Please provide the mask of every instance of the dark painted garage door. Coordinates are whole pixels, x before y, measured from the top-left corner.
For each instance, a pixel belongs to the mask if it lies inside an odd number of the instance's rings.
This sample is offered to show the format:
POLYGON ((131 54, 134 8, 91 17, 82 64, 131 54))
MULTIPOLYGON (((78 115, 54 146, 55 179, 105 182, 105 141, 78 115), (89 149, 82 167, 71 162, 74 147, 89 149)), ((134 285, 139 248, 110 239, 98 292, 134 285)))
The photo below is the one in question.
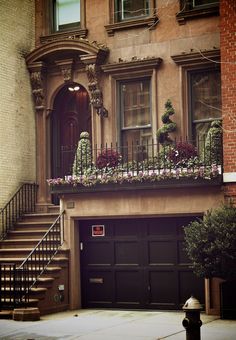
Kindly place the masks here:
POLYGON ((193 294, 204 304, 204 283, 202 279, 198 279, 192 272, 183 249, 183 233, 182 226, 193 220, 193 217, 178 217, 164 218, 136 219, 100 220, 80 221, 81 249, 82 300, 83 307, 118 308, 180 309, 185 301, 193 294))

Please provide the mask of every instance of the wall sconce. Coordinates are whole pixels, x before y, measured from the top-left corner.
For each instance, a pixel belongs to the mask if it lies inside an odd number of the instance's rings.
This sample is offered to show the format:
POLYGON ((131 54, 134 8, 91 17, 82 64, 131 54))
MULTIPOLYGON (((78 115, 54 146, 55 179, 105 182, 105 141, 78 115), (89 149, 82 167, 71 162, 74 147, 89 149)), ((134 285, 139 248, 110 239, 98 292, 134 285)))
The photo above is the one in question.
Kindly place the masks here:
POLYGON ((75 86, 70 86, 69 85, 68 90, 72 92, 77 91, 81 88, 77 85, 75 86))

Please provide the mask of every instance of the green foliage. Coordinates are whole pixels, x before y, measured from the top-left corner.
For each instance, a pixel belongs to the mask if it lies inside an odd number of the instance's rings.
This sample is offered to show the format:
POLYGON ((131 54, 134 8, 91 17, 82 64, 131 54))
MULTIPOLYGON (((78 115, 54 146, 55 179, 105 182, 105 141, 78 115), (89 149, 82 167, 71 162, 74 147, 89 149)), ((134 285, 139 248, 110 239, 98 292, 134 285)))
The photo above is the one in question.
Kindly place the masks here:
POLYGON ((211 277, 219 277, 227 280, 236 278, 236 207, 229 205, 224 204, 219 208, 208 212, 204 215, 203 220, 199 219, 190 223, 190 224, 184 227, 186 246, 187 253, 192 263, 195 274, 200 277, 210 278, 211 277))
POLYGON ((205 162, 205 164, 221 164, 222 162, 222 124, 220 120, 216 120, 212 122, 207 134, 205 142, 205 147, 203 151, 202 158, 205 162))
POLYGON ((89 137, 89 133, 87 132, 82 132, 80 135, 80 140, 79 140, 77 149, 73 165, 73 173, 72 171, 73 176, 79 176, 85 173, 91 168, 92 158, 91 147, 91 143, 89 137))
POLYGON ((157 139, 160 144, 165 145, 169 145, 173 143, 172 139, 169 137, 169 133, 174 132, 176 129, 176 123, 172 122, 172 121, 170 118, 171 115, 175 114, 175 112, 171 102, 170 99, 168 99, 165 104, 166 111, 165 112, 162 116, 162 121, 164 125, 160 128, 157 131, 157 139))

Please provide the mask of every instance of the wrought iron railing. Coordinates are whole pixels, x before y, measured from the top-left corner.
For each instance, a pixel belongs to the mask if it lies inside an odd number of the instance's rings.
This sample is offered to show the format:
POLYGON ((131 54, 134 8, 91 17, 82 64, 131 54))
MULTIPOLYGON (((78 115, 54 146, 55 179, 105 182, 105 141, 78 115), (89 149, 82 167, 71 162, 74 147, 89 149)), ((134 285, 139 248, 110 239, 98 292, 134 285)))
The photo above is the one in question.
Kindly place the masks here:
POLYGON ((33 212, 35 211, 36 200, 37 190, 37 184, 33 183, 24 183, 20 187, 9 201, 0 211, 0 240, 5 238, 7 234, 14 226, 17 222, 22 216, 23 214, 33 212))
POLYGON ((184 139, 175 140, 171 145, 161 145, 155 140, 147 140, 146 143, 139 143, 138 141, 127 143, 122 146, 117 143, 113 144, 97 145, 91 150, 87 145, 79 150, 74 146, 62 147, 60 158, 60 170, 56 177, 70 176, 75 173, 75 167, 77 176, 83 175, 88 170, 96 176, 112 169, 116 171, 125 172, 152 171, 154 170, 160 173, 164 169, 169 170, 171 169, 191 167, 193 169, 202 166, 209 166, 213 164, 218 166, 222 166, 222 141, 221 137, 209 137, 195 141, 184 139))
POLYGON ((0 263, 0 271, 1 275, 0 280, 0 309, 5 307, 12 308, 19 306, 26 306, 29 302, 29 298, 30 290, 37 281, 38 278, 43 274, 45 270, 57 253, 64 241, 64 212, 62 212, 42 238, 18 268, 15 264, 8 264, 0 263))
POLYGON ((16 288, 16 264, 14 263, 0 263, 0 310, 3 309, 9 308, 9 306, 15 306, 16 304, 17 289, 16 288))

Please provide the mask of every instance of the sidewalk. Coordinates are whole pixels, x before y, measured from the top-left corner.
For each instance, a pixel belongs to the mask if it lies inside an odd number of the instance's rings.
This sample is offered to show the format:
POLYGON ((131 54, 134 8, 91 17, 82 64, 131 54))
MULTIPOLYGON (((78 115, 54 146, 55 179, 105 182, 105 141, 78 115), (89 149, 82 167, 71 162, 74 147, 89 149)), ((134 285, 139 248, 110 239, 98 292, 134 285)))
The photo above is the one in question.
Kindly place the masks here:
MULTIPOLYGON (((182 325, 182 321, 184 317, 184 312, 148 311, 138 311, 100 310, 88 309, 86 310, 69 311, 46 316, 42 316, 40 321, 28 322, 22 322, 10 320, 0 320, 0 339, 7 340, 64 340, 62 339, 71 340, 133 340, 156 340, 160 339, 177 340, 186 340, 186 334, 182 325)), ((201 314, 201 319, 203 323, 201 330, 201 340, 236 340, 236 320, 221 320, 216 317, 201 314)))

